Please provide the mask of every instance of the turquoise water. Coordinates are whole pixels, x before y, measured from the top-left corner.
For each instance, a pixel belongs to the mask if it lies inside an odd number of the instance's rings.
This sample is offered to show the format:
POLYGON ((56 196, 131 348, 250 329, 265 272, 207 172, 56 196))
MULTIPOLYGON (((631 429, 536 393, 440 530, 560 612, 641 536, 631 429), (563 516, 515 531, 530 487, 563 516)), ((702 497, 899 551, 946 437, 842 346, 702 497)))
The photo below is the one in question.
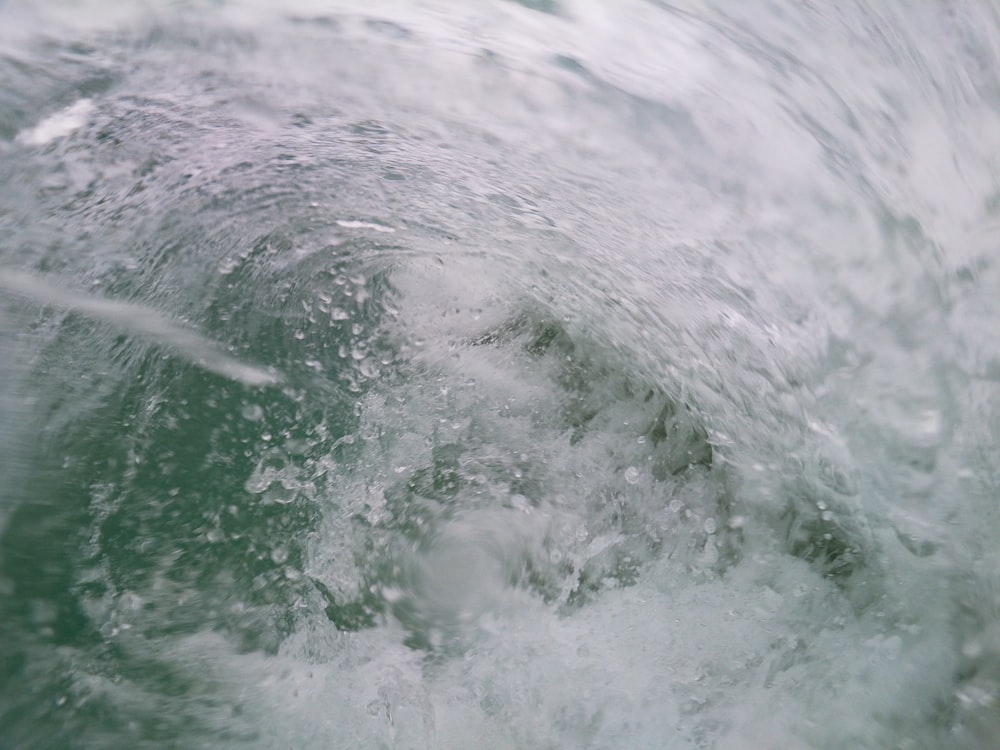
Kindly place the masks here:
POLYGON ((989 748, 1000 733, 1000 473, 1000 268, 1000 8, 994 3, 599 2, 595 1, 245 2, 0 4, 0 703, 0 748, 989 748))

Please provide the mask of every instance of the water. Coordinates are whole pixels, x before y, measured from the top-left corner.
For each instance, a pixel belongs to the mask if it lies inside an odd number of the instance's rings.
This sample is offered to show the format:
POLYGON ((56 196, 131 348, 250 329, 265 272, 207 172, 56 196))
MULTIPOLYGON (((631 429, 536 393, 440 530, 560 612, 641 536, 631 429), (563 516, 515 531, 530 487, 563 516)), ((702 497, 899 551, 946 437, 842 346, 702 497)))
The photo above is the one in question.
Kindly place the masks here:
POLYGON ((0 732, 2 748, 990 748, 1000 734, 1000 472, 1000 265, 1000 8, 994 3, 791 3, 543 1, 271 3, 245 1, 141 6, 93 2, 0 5, 0 732))

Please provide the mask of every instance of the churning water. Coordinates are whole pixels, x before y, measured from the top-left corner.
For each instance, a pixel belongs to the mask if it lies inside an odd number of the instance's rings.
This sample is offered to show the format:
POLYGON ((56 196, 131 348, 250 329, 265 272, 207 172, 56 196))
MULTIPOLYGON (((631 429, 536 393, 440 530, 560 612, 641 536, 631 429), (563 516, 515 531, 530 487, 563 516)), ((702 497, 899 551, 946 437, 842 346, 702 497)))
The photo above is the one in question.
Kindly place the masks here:
POLYGON ((8 0, 0 4, 0 736, 2 748, 730 748, 994 748, 1000 724, 1000 7, 985 0, 896 3, 703 0, 419 0, 133 3, 8 0))

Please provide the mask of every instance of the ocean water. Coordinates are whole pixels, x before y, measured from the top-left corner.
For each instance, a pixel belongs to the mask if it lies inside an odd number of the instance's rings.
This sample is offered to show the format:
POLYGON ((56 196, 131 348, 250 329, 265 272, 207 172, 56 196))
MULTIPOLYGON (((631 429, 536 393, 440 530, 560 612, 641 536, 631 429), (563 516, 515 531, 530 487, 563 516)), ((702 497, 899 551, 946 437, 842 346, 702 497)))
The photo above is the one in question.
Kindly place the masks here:
POLYGON ((873 748, 987 750, 1000 738, 1000 9, 996 2, 803 2, 703 0, 316 0, 135 3, 5 0, 0 18, 0 748, 799 749, 873 748))

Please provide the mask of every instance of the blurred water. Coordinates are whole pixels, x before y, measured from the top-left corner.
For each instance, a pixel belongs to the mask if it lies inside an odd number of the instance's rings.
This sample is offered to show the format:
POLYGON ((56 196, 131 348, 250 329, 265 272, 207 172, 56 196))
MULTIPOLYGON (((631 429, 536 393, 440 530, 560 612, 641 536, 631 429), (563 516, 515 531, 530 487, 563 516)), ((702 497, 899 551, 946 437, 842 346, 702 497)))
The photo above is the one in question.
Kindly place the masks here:
POLYGON ((1000 734, 999 443, 1000 431, 1000 278, 1000 6, 991 2, 821 3, 552 0, 315 2, 47 3, 0 4, 0 747, 9 748, 990 748, 1000 734))

